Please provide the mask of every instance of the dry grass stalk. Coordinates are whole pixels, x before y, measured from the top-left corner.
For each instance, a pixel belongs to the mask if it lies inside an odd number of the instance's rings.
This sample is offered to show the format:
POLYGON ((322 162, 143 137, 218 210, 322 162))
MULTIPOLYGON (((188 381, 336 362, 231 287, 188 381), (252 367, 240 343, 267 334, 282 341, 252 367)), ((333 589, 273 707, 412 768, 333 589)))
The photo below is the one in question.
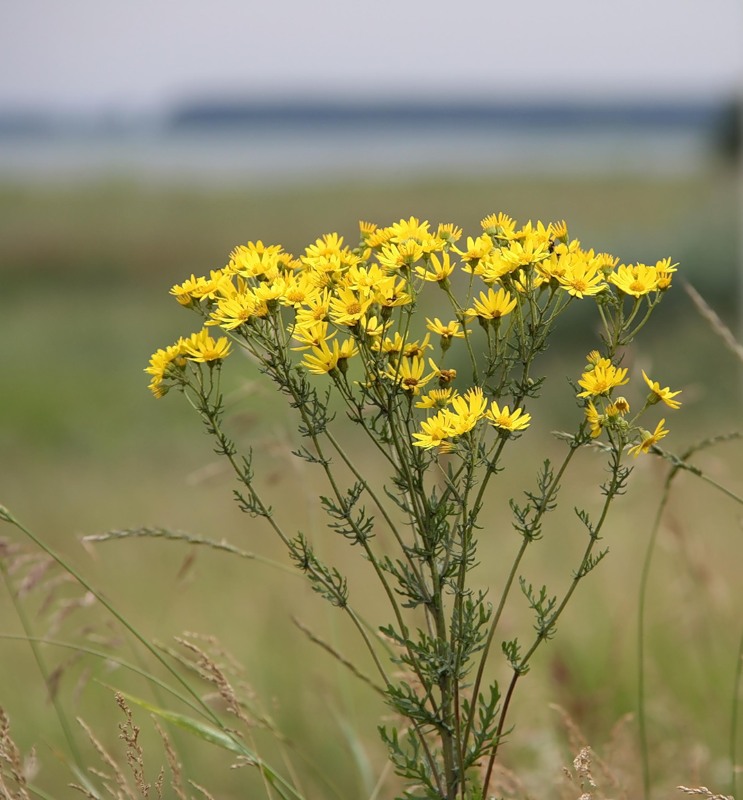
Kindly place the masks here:
POLYGON ((152 787, 145 779, 143 752, 139 740, 140 728, 134 723, 131 711, 121 694, 117 692, 115 696, 117 704, 124 714, 126 718, 125 722, 119 723, 120 737, 126 744, 126 758, 133 775, 137 789, 142 796, 147 798, 152 787))
POLYGON ((178 758, 172 743, 163 728, 159 725, 157 721, 153 720, 156 729, 162 740, 167 760, 171 775, 171 787, 176 795, 177 800, 188 800, 183 784, 183 779, 182 766, 178 758))
POLYGON ((628 795, 619 776, 621 774, 626 778, 619 762, 628 754, 629 747, 621 741, 621 735, 632 718, 632 714, 624 715, 613 728, 606 758, 600 757, 588 744, 578 725, 562 707, 552 704, 551 708, 557 711, 568 737, 568 742, 572 751, 577 753, 572 765, 573 770, 563 768, 564 775, 573 785, 577 782, 581 790, 581 800, 594 800, 607 797, 607 789, 611 790, 613 796, 624 798, 628 795), (594 774, 597 769, 600 776, 600 782, 595 779, 594 774))
POLYGON ((683 280, 682 285, 685 291, 692 301, 699 314, 707 321, 712 329, 719 337, 730 351, 743 363, 743 347, 730 330, 722 321, 715 311, 711 308, 693 286, 687 282, 683 280))
POLYGON ((27 781, 27 767, 23 762, 20 751, 11 736, 9 720, 4 710, 0 706, 0 796, 9 800, 30 800, 27 781))
POLYGON ((205 788, 198 784, 193 781, 189 780, 189 784, 195 789, 201 793, 202 797, 206 800, 216 800, 205 788))
MULTIPOLYGON (((89 771, 104 782, 104 787, 111 797, 118 798, 126 798, 126 800, 136 800, 136 796, 131 789, 122 771, 116 761, 107 751, 82 719, 78 717, 77 722, 82 727, 101 760, 112 772, 113 776, 90 767, 89 771), (115 794, 109 783, 112 779, 118 790, 115 794)), ((90 792, 76 784, 70 784, 71 787, 83 792, 86 796, 91 797, 90 792)))
POLYGON ((711 790, 704 786, 694 787, 678 786, 677 788, 686 794, 702 796, 710 800, 733 800, 735 799, 731 796, 713 793, 711 790))
POLYGON ((251 723, 242 710, 241 704, 233 688, 221 667, 203 650, 191 641, 181 637, 176 637, 176 641, 196 656, 196 665, 201 676, 216 687, 219 695, 224 702, 227 710, 247 725, 251 723))

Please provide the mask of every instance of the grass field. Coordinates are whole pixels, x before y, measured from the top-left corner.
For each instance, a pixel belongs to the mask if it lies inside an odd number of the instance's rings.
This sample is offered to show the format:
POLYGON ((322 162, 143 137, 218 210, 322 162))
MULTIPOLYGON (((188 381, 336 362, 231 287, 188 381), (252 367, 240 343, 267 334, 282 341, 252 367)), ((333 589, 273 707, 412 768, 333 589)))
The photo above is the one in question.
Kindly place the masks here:
MULTIPOLYGON (((252 239, 281 243, 294 252, 329 230, 355 240, 359 218, 387 223, 411 214, 435 221, 455 221, 473 235, 482 216, 501 209, 520 219, 565 219, 584 245, 651 262, 669 254, 729 323, 733 319, 736 278, 736 194, 732 176, 722 172, 661 181, 496 179, 464 184, 444 180, 385 186, 348 183, 315 188, 233 191, 110 183, 52 187, 0 186, 0 273, 3 279, 0 501, 60 552, 152 639, 170 647, 183 630, 214 635, 236 656, 253 695, 282 730, 308 798, 371 797, 385 758, 374 728, 386 711, 364 687, 292 625, 292 614, 345 652, 354 652, 353 631, 296 576, 265 564, 169 542, 133 541, 81 546, 81 535, 147 524, 212 536, 286 565, 287 559, 270 535, 231 503, 233 482, 180 396, 152 400, 142 371, 152 351, 195 329, 196 322, 167 295, 173 282, 222 266, 233 245, 252 239), (336 785, 324 787, 310 763, 336 785)), ((689 474, 679 477, 660 535, 651 573, 647 626, 648 719, 655 797, 676 797, 675 786, 704 784, 728 792, 730 723, 742 603, 740 507, 689 474)), ((626 792, 604 783, 607 797, 630 796, 639 790, 636 719, 619 721, 636 711, 636 629, 640 571, 665 470, 651 458, 639 461, 628 496, 619 501, 609 536, 610 556, 582 588, 555 641, 542 652, 524 686, 503 763, 517 770, 525 785, 503 796, 579 796, 559 787, 561 766, 571 763, 576 746, 551 704, 562 706, 598 753, 604 753, 626 792)), ((628 359, 636 373, 642 365, 666 385, 684 390, 684 407, 669 419, 668 448, 678 453, 695 441, 740 427, 741 365, 694 310, 679 284, 628 359)), ((349 572, 362 612, 377 623, 385 621, 362 560, 328 533, 319 514, 306 512, 320 479, 292 466, 287 455, 294 430, 268 390, 252 390, 247 376, 232 377, 228 395, 232 428, 240 441, 255 443, 270 495, 296 525, 315 537, 323 554, 349 572)), ((542 459, 560 453, 548 431, 568 424, 574 409, 564 376, 578 377, 586 351, 598 345, 591 321, 578 316, 543 363, 549 386, 535 440, 545 443, 509 469, 481 556, 481 584, 497 583, 505 557, 517 544, 509 526, 507 499, 529 485, 542 459)), ((53 797, 72 797, 65 744, 27 643, 0 640, 0 699, 22 750, 36 746, 41 767, 35 782, 53 797)), ((145 681, 105 661, 47 645, 43 654, 51 668, 62 665, 58 692, 87 764, 97 759, 73 718, 83 716, 110 750, 117 750, 119 714, 109 686, 122 687, 155 703, 145 681)), ((82 595, 73 582, 47 583, 60 573, 52 568, 21 599, 36 634, 63 641, 110 641, 127 662, 147 658, 96 605, 72 603, 49 629, 50 615, 82 595), (42 607, 42 595, 54 586, 52 607, 42 607)), ((578 547, 571 528, 569 508, 589 491, 595 496, 597 462, 586 459, 576 469, 552 530, 530 557, 535 582, 565 583, 578 547)), ((228 769, 232 757, 174 732, 188 775, 220 798, 263 796, 256 771, 228 769)), ((728 442, 703 454, 698 462, 714 479, 743 494, 743 447, 728 442)), ((165 761, 145 712, 135 708, 153 773, 165 761)), ((23 635, 17 612, 6 590, 0 597, 1 632, 23 635)), ((272 735, 256 728, 254 735, 268 757, 282 763, 272 735)), ((31 554, 35 549, 5 525, 0 534, 31 554)), ((390 782, 378 796, 391 796, 390 782)))

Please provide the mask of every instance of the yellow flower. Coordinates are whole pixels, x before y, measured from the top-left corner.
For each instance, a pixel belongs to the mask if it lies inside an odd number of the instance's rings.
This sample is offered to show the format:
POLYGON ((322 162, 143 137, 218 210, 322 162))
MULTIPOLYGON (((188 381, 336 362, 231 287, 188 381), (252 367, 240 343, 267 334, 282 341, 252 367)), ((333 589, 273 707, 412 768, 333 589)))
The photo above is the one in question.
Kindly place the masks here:
POLYGON ((411 295, 405 291, 406 285, 404 280, 397 281, 392 277, 387 280, 384 285, 380 285, 375 293, 374 300, 377 303, 384 309, 390 310, 395 307, 409 304, 413 301, 411 295))
POLYGON ((411 240, 419 241, 430 237, 428 220, 421 223, 417 218, 411 216, 408 221, 403 219, 388 227, 392 234, 391 241, 401 243, 411 240))
POLYGON ((557 277, 560 284, 571 295, 580 299, 584 297, 598 294, 606 288, 603 273, 594 265, 584 259, 574 258, 569 261, 564 274, 557 277))
POLYGON ((592 369, 584 373, 578 383, 585 391, 578 393, 577 397, 584 397, 604 395, 608 395, 614 387, 624 385, 630 381, 626 378, 627 368, 618 368, 611 364, 606 365, 599 363, 592 369))
POLYGON ((655 268, 639 263, 635 265, 620 265, 616 271, 609 275, 609 281, 615 285, 620 291, 628 295, 638 298, 658 289, 658 275, 655 268))
POLYGON ((374 342, 372 346, 372 350, 380 351, 389 357, 390 361, 396 361, 396 357, 401 355, 405 342, 399 332, 395 331, 392 338, 386 337, 380 342, 374 342))
POLYGON ((232 330, 247 322, 251 317, 256 306, 256 298, 250 293, 242 293, 226 298, 220 299, 216 308, 212 311, 210 320, 205 323, 209 325, 218 325, 226 330, 232 330))
POLYGON ((388 273, 393 273, 402 268, 411 266, 423 256, 423 249, 419 242, 409 239, 398 244, 388 244, 383 246, 382 251, 377 257, 380 264, 387 269, 388 273))
POLYGON ((323 290, 309 296, 297 313, 297 320, 298 324, 305 324, 309 322, 323 321, 328 319, 330 307, 330 295, 327 289, 323 290))
POLYGON ((454 397, 451 402, 450 426, 452 435, 461 435, 473 429, 477 423, 483 416, 487 407, 487 401, 484 397, 482 387, 473 387, 464 394, 454 397))
POLYGON ((337 292, 330 300, 330 317, 333 322, 338 325, 349 326, 355 326, 364 315, 372 302, 372 298, 364 298, 350 289, 344 289, 337 292))
POLYGON ((368 247, 373 248, 378 248, 392 240, 394 233, 391 228, 379 228, 366 234, 364 238, 368 247))
POLYGON ((502 288, 496 293, 491 287, 486 294, 481 291, 479 299, 474 299, 473 308, 467 309, 465 313, 469 318, 477 317, 483 320, 497 319, 508 314, 515 308, 517 301, 511 296, 509 292, 502 288))
POLYGON ((425 355, 425 351, 433 348, 430 344, 430 335, 426 334, 422 342, 416 341, 406 343, 402 351, 403 356, 407 358, 412 358, 417 357, 421 358, 425 355))
POLYGON ((601 356, 600 352, 597 350, 593 350, 586 356, 586 360, 589 366, 586 368, 588 369, 592 368, 600 364, 606 366, 611 364, 611 361, 601 356))
POLYGON ((657 287, 659 291, 666 291, 671 285, 673 272, 676 272, 676 268, 679 264, 671 264, 671 259, 669 257, 656 262, 655 268, 658 281, 657 287))
POLYGON ((337 368, 340 355, 340 347, 337 340, 332 340, 332 350, 328 345, 327 340, 321 342, 319 346, 311 348, 311 353, 306 354, 301 364, 314 374, 326 374, 330 373, 337 368))
POLYGON ((367 240, 369 236, 377 230, 378 226, 376 223, 374 223, 363 221, 359 221, 359 228, 362 239, 367 240))
POLYGON ((406 392, 412 395, 416 395, 420 393, 420 389, 433 378, 433 373, 423 376, 425 366, 423 358, 417 357, 402 359, 395 364, 388 364, 385 376, 401 387, 406 392))
POLYGON ((518 408, 511 412, 506 404, 501 410, 496 401, 492 401, 490 409, 484 415, 487 420, 496 427, 502 430, 513 432, 526 429, 530 425, 531 415, 518 408))
POLYGON ((587 422, 588 422, 592 438, 598 437, 602 431, 604 418, 599 413, 593 403, 589 401, 588 405, 586 406, 585 413, 587 422))
POLYGON ((449 244, 457 242, 462 237, 462 228, 452 223, 440 223, 437 230, 436 237, 444 242, 449 244))
POLYGON ((436 408, 441 409, 447 407, 457 395, 456 389, 450 388, 435 389, 431 390, 421 397, 421 399, 414 405, 418 408, 436 408))
POLYGON ((433 372, 433 377, 437 379, 440 388, 444 388, 454 381, 457 375, 456 369, 449 369, 439 368, 433 360, 429 358, 429 365, 433 372))
POLYGON ((549 257, 550 253, 549 248, 549 239, 540 241, 540 237, 533 235, 529 235, 522 241, 512 240, 507 247, 502 248, 502 258, 515 267, 525 266, 530 264, 537 263, 549 257))
POLYGON ((442 339, 442 347, 445 341, 447 348, 452 338, 464 338, 465 334, 461 329, 460 323, 454 320, 450 321, 445 324, 441 322, 437 317, 432 320, 426 317, 427 328, 430 332, 439 335, 442 339))
MULTIPOLYGON (((500 248, 492 251, 479 261, 474 271, 476 274, 480 275, 483 281, 489 285, 494 283, 504 276, 520 269, 520 266, 509 261, 503 257, 503 252, 500 248)), ((466 267, 464 271, 470 271, 466 267)))
POLYGON ((324 235, 316 240, 314 244, 306 247, 304 256, 302 260, 306 263, 311 264, 316 261, 323 261, 331 256, 340 255, 343 249, 343 237, 334 232, 324 235))
POLYGON ((606 275, 609 275, 619 262, 619 258, 607 253, 599 253, 593 257, 593 264, 606 275))
POLYGON ((643 431, 643 438, 639 443, 629 449, 629 453, 636 457, 641 453, 648 453, 648 451, 670 432, 663 428, 666 419, 662 419, 658 424, 654 432, 643 431))
POLYGON ((449 253, 443 253, 441 260, 434 254, 431 255, 430 265, 427 267, 417 266, 415 272, 426 281, 442 283, 447 282, 449 277, 454 270, 454 266, 451 262, 449 253))
POLYGON ((450 415, 448 411, 444 409, 437 414, 421 422, 421 432, 415 432, 411 435, 419 441, 413 442, 413 446, 421 447, 429 449, 435 447, 444 448, 448 443, 445 441, 451 436, 449 419, 450 415))
POLYGON ((184 340, 180 338, 177 343, 163 349, 159 349, 151 356, 148 367, 143 370, 152 377, 148 387, 153 393, 156 398, 162 398, 167 392, 169 387, 161 385, 172 367, 181 368, 185 365, 185 361, 182 357, 184 350, 184 340))
POLYGON ((372 340, 381 335, 385 329, 385 325, 376 316, 366 317, 367 316, 360 318, 360 327, 367 339, 372 340))
POLYGON ((181 284, 177 284, 170 289, 170 294, 174 295, 179 304, 186 306, 190 305, 193 301, 194 297, 200 286, 204 282, 204 278, 197 278, 192 274, 190 278, 185 281, 181 284))
POLYGON ((287 284, 284 278, 278 277, 273 280, 260 282, 253 291, 256 301, 269 304, 271 308, 275 308, 278 302, 285 293, 287 284))
POLYGON ((467 237, 466 248, 464 251, 457 248, 452 248, 462 256, 463 260, 471 264, 475 264, 482 258, 488 254, 493 248, 492 241, 488 235, 483 235, 474 240, 472 237, 467 237))
POLYGON ((288 276, 285 282, 283 292, 279 300, 282 305, 297 308, 308 301, 308 299, 320 291, 314 283, 310 275, 305 273, 288 276))
POLYGON ((554 238, 555 239, 563 242, 567 242, 568 232, 568 228, 565 220, 562 220, 550 223, 549 227, 554 238))
POLYGON ((607 417, 612 417, 625 416, 629 413, 630 409, 629 403, 625 397, 621 396, 615 399, 612 403, 607 406, 606 411, 607 417))
POLYGON ((647 400, 648 404, 655 404, 661 401, 671 408, 676 409, 680 407, 682 402, 672 399, 682 392, 681 391, 671 392, 669 387, 661 388, 659 383, 651 380, 642 369, 643 378, 650 389, 651 393, 647 400))
POLYGON ((245 245, 239 245, 230 254, 230 260, 226 269, 228 273, 257 278, 264 276, 272 278, 278 274, 280 261, 291 260, 291 257, 284 253, 281 245, 274 245, 266 246, 260 239, 257 243, 249 242, 245 245))
POLYGON ((341 285, 345 288, 352 289, 359 292, 375 291, 391 280, 387 273, 380 268, 376 263, 369 265, 355 265, 349 268, 342 277, 341 285))
POLYGON ((489 215, 482 219, 480 223, 485 233, 500 238, 510 238, 514 235, 515 229, 515 221, 509 216, 501 212, 489 215))
POLYGON ((348 359, 358 354, 358 348, 355 341, 351 338, 348 338, 340 344, 338 352, 338 361, 337 363, 339 368, 342 372, 346 372, 346 363, 348 359))
POLYGON ((183 342, 184 353, 190 360, 203 363, 221 360, 229 354, 231 346, 230 343, 226 337, 221 337, 217 340, 213 339, 209 334, 206 328, 200 332, 192 335, 183 342))
POLYGON ((292 333, 292 338, 299 342, 299 346, 291 349, 299 351, 314 348, 319 348, 326 342, 335 336, 335 332, 328 333, 328 322, 323 320, 318 321, 309 321, 305 323, 296 323, 293 328, 292 333))

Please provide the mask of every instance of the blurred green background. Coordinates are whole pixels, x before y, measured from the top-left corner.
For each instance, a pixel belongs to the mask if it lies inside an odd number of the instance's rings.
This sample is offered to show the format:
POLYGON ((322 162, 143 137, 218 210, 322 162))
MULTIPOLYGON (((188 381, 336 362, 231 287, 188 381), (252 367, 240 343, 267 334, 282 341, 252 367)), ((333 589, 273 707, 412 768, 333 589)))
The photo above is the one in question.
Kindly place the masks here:
MULTIPOLYGON (((112 529, 161 526, 217 538, 287 564, 269 530, 241 514, 232 501, 233 480, 180 395, 152 400, 143 371, 151 352, 196 329, 197 321, 167 294, 172 284, 222 266, 234 244, 259 239, 297 253, 325 232, 336 231, 354 242, 359 218, 386 224, 409 215, 459 225, 474 236, 484 215, 501 210, 521 221, 563 219, 585 246, 652 263, 668 255, 680 263, 678 278, 690 281, 730 326, 736 325, 739 272, 737 175, 730 163, 720 160, 688 174, 567 177, 402 178, 381 183, 354 180, 251 188, 189 186, 120 178, 71 183, 19 182, 0 186, 3 363, 0 410, 0 501, 79 569, 148 636, 169 647, 184 630, 216 636, 244 667, 244 680, 290 741, 289 751, 309 797, 370 797, 385 760, 374 729, 385 713, 378 700, 292 625, 292 614, 347 654, 360 652, 345 619, 315 596, 302 579, 258 562, 169 543, 139 540, 82 546, 79 537, 112 529), (323 785, 316 772, 332 774, 335 790, 323 785)), ((690 475, 678 478, 653 561, 647 620, 649 729, 656 785, 725 785, 729 772, 730 711, 741 622, 742 509, 690 475)), ((504 758, 533 789, 559 780, 560 766, 572 760, 571 742, 551 704, 564 707, 595 749, 611 758, 625 786, 639 786, 635 720, 622 736, 612 732, 619 719, 636 711, 636 631, 640 569, 666 469, 659 461, 639 459, 627 495, 617 503, 607 539, 611 554, 580 588, 555 640, 542 649, 523 685, 504 758)), ((684 407, 666 415, 671 434, 664 442, 675 453, 706 437, 740 427, 741 365, 694 308, 678 281, 627 360, 636 386, 641 366, 663 385, 683 389, 684 407)), ((237 441, 254 444, 268 493, 292 525, 316 537, 318 551, 351 574, 351 598, 375 624, 387 621, 371 577, 357 553, 334 540, 310 500, 322 486, 305 463, 299 470, 286 455, 297 437, 289 414, 251 374, 240 375, 229 369, 228 415, 237 441)), ((550 380, 533 434, 522 439, 494 500, 494 530, 483 537, 481 582, 496 585, 519 543, 509 524, 507 499, 530 487, 540 463, 561 453, 548 431, 570 424, 576 412, 565 377, 578 378, 585 354, 599 344, 593 317, 569 314, 541 366, 550 380)), ((0 640, 2 701, 22 750, 36 745, 41 769, 36 781, 57 796, 67 796, 66 748, 27 643, 0 640)), ((147 660, 99 608, 72 603, 81 591, 15 554, 10 582, 15 588, 31 573, 22 601, 36 634, 67 641, 117 640, 117 652, 128 661, 147 660)), ((107 686, 121 686, 152 700, 147 684, 110 663, 49 646, 43 649, 50 668, 60 666, 59 695, 70 719, 82 715, 106 745, 116 751, 119 715, 107 686)), ((582 543, 570 510, 576 503, 596 504, 599 460, 585 455, 566 485, 556 518, 528 558, 529 581, 565 587, 582 543)), ((175 733, 188 775, 220 798, 261 796, 255 772, 228 769, 230 757, 175 733)), ((697 461, 714 479, 743 495, 743 449, 733 442, 707 451, 697 461)), ((3 633, 23 632, 6 589, 0 596, 3 633)), ((256 730, 255 738, 267 756, 281 763, 271 736, 256 730)), ((7 524, 0 534, 30 555, 35 549, 7 524)), ((516 603, 506 622, 510 631, 532 624, 516 603)), ((73 722, 81 746, 91 764, 96 758, 73 722)), ((148 741, 153 735, 145 713, 137 712, 148 741)))

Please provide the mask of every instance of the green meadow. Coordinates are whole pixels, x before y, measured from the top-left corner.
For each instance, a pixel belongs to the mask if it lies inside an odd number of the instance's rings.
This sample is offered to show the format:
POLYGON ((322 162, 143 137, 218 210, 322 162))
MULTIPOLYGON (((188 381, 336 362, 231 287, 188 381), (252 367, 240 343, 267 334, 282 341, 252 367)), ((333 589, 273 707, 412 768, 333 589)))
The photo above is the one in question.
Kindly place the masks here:
MULTIPOLYGON (((70 564, 176 665, 193 657, 177 637, 197 641, 229 672, 246 701, 250 747, 301 787, 306 798, 391 798, 396 787, 375 728, 389 713, 376 695, 297 626, 303 626, 346 657, 362 652, 347 621, 296 574, 268 527, 240 512, 233 500, 234 480, 179 393, 153 400, 143 371, 152 352, 197 329, 198 322, 167 293, 173 284, 223 266, 234 245, 260 239, 298 254, 323 233, 335 231, 355 243, 360 219, 386 224, 412 215, 435 222, 454 222, 476 236, 482 216, 502 210, 520 221, 564 219, 583 246, 613 253, 626 263, 672 257, 680 266, 672 289, 625 359, 635 382, 643 369, 663 386, 683 390, 681 410, 665 414, 671 433, 662 444, 677 455, 700 440, 740 429, 743 365, 685 293, 681 281, 689 281, 734 331, 740 296, 739 208, 735 176, 723 166, 683 177, 489 178, 465 182, 442 178, 413 182, 232 189, 158 185, 120 180, 80 185, 0 185, 0 260, 3 349, 0 387, 0 502, 70 564), (241 556, 207 547, 140 537, 91 544, 84 536, 145 527, 169 529, 228 543, 251 555, 241 556)), ((605 540, 609 555, 579 588, 554 640, 543 647, 523 682, 502 756, 498 797, 580 797, 581 789, 562 775, 584 743, 594 748, 597 797, 632 797, 642 791, 637 709, 640 574, 669 465, 649 455, 635 461, 627 495, 617 500, 605 540)), ((687 472, 674 479, 650 566, 645 622, 646 723, 653 798, 677 797, 680 784, 731 793, 732 758, 743 764, 743 721, 733 719, 743 615, 741 507, 710 484, 687 472)), ((114 688, 154 705, 186 713, 181 703, 121 661, 173 685, 173 680, 121 625, 13 526, 0 523, 4 582, 0 598, 0 700, 21 753, 37 753, 33 784, 51 798, 75 797, 76 762, 110 772, 77 720, 127 769, 114 688), (29 633, 45 641, 35 655, 27 640, 29 633), (52 703, 37 658, 52 678, 52 703)), ((252 444, 265 491, 290 530, 301 529, 316 542, 317 551, 347 574, 355 603, 372 625, 384 624, 383 600, 361 555, 329 530, 313 498, 324 491, 320 475, 290 456, 298 435, 290 413, 246 360, 244 374, 225 369, 227 418, 238 443, 252 444)), ((599 345, 596 319, 576 308, 539 364, 547 380, 539 418, 510 461, 493 496, 492 529, 482 531, 477 574, 482 586, 498 585, 518 545, 507 502, 530 486, 544 458, 559 459, 561 444, 550 432, 571 426, 577 411, 568 379, 578 380, 588 352, 599 345)), ((601 461, 582 454, 549 525, 529 556, 530 580, 559 588, 568 582, 580 548, 572 506, 598 504, 601 461)), ((236 757, 173 725, 169 729, 185 775, 217 798, 275 797, 252 766, 230 769, 236 757)), ((693 462, 712 480, 743 496, 743 446, 726 440, 700 452, 693 462)), ((148 710, 132 704, 151 782, 167 759, 148 710)), ((190 683, 205 696, 215 691, 192 667, 181 666, 190 683)), ((506 620, 507 628, 531 623, 517 601, 506 620)), ((349 428, 350 447, 363 459, 362 444, 349 428)), ((224 697, 210 700, 223 713, 224 697)))

